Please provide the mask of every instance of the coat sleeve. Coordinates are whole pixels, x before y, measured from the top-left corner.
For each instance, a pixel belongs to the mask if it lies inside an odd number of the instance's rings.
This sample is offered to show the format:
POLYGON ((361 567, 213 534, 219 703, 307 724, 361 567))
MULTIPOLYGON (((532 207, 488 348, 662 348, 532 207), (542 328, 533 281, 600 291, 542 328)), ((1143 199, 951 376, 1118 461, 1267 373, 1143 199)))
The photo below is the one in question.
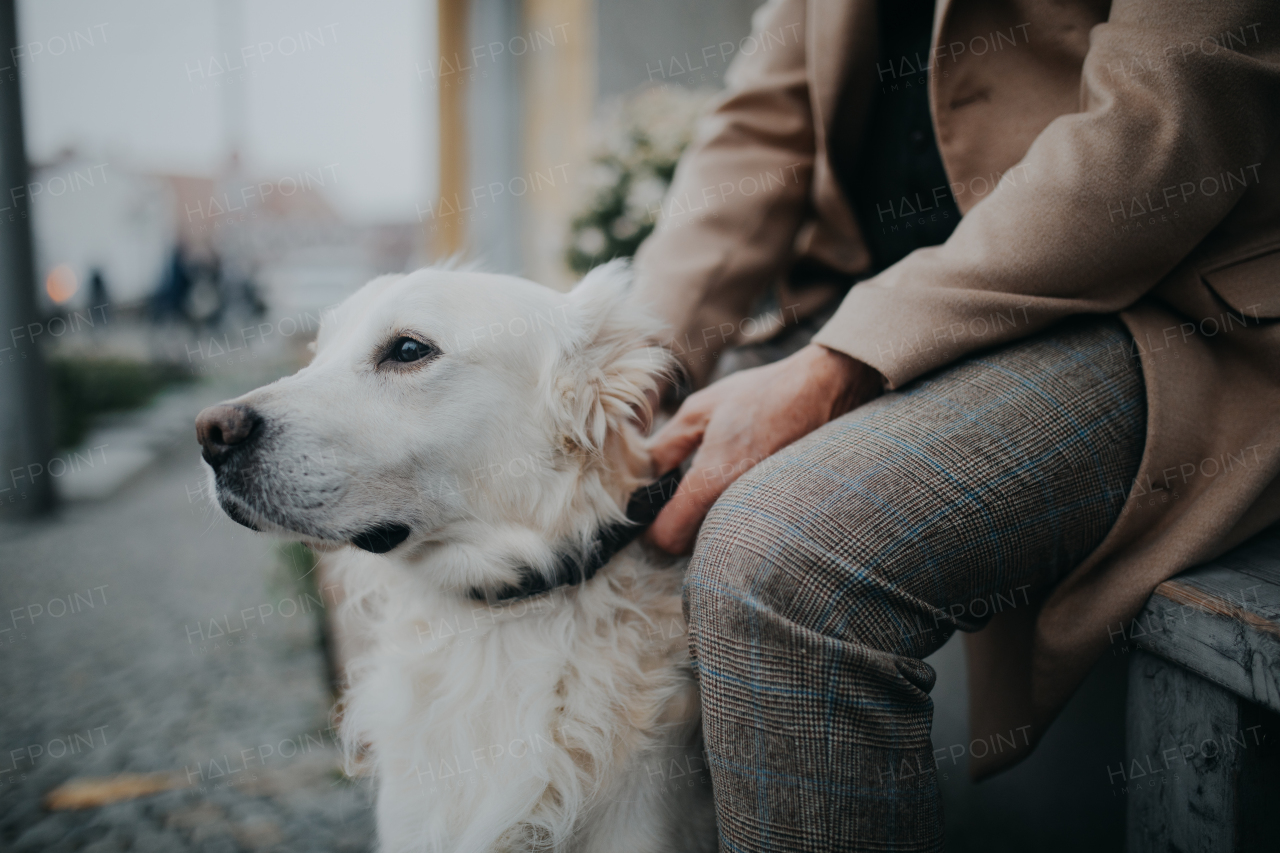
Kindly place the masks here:
POLYGON ((1071 314, 1121 311, 1145 295, 1227 216, 1248 189, 1259 185, 1259 167, 1277 141, 1280 118, 1280 4, 1265 2, 1192 3, 1181 0, 1115 0, 1108 21, 1093 28, 1082 72, 1080 111, 1053 119, 994 191, 972 208, 943 245, 918 250, 878 275, 855 286, 814 340, 874 366, 894 388, 976 350, 1028 336, 1071 314))
POLYGON ((788 264, 793 243, 808 203, 814 155, 814 137, 805 59, 805 0, 771 0, 753 16, 754 52, 738 54, 726 74, 728 88, 699 120, 693 143, 681 159, 654 233, 642 246, 636 257, 639 290, 670 325, 674 350, 697 385, 705 379, 718 352, 735 339, 739 321, 788 264))

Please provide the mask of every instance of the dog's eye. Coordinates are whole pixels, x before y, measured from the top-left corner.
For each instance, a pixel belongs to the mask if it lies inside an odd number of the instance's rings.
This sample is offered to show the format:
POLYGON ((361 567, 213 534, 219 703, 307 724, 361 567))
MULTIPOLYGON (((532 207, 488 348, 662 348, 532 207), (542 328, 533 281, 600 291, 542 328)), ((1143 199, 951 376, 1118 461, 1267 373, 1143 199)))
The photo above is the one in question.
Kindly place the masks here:
POLYGON ((400 337, 393 343, 390 353, 390 358, 398 362, 406 363, 415 362, 434 354, 436 350, 430 345, 409 337, 400 337))

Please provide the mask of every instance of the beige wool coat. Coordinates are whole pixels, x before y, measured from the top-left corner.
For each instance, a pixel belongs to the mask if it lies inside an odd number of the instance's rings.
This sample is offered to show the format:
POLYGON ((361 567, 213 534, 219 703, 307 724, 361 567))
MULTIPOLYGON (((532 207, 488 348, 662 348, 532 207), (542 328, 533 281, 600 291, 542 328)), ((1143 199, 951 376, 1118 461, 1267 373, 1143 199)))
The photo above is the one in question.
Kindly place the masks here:
MULTIPOLYGON (((1280 4, 1272 0, 938 0, 930 57, 878 57, 876 0, 771 0, 754 16, 754 31, 726 75, 728 88, 702 118, 694 143, 680 164, 658 227, 639 253, 640 286, 677 330, 673 346, 697 382, 705 380, 718 350, 746 339, 758 326, 744 320, 760 295, 802 261, 854 275, 869 268, 869 252, 833 169, 856 153, 831 142, 859 138, 874 88, 927 84, 938 144, 962 220, 945 244, 920 250, 854 286, 814 340, 876 367, 892 389, 978 350, 1017 340, 1073 314, 1119 312, 1135 339, 1148 391, 1148 432, 1143 460, 1118 521, 1103 543, 1036 608, 1008 608, 969 641, 972 735, 989 738, 1029 724, 1038 738, 1100 655, 1127 639, 1132 619, 1158 583, 1238 544, 1280 517, 1280 4)), ((929 198, 887 199, 872 227, 909 227, 921 217, 937 215, 929 198)), ((1026 753, 1021 747, 974 760, 977 776, 1008 766, 1026 753)), ((797 314, 814 302, 808 291, 790 302, 797 314)))

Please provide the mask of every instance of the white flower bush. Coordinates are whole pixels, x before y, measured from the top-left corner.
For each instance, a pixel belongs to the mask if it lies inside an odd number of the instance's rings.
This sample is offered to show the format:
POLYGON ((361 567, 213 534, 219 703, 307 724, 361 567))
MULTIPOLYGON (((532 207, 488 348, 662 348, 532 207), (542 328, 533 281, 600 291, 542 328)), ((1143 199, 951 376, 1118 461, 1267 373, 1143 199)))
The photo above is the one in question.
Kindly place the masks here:
POLYGON ((698 113, 715 92, 706 89, 691 90, 676 86, 657 86, 616 101, 608 106, 596 128, 592 168, 587 178, 587 195, 582 210, 573 218, 566 262, 579 275, 612 258, 632 256, 654 227, 680 156, 691 140, 698 113))

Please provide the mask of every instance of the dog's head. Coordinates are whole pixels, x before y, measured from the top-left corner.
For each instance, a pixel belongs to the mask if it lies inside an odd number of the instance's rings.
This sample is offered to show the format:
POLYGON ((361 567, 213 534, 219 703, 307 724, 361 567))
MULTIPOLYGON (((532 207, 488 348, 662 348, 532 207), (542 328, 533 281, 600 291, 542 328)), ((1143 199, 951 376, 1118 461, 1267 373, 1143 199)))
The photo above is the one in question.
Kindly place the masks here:
POLYGON ((636 420, 648 416, 647 395, 669 363, 657 341, 662 327, 629 299, 630 272, 618 262, 595 270, 567 295, 511 276, 433 269, 373 280, 324 319, 311 364, 296 374, 200 413, 196 427, 223 508, 235 521, 258 530, 296 535, 321 548, 346 544, 415 561, 434 556, 442 584, 471 585, 511 580, 514 564, 548 565, 558 544, 587 538, 600 523, 620 519, 627 494, 651 475, 636 420))

